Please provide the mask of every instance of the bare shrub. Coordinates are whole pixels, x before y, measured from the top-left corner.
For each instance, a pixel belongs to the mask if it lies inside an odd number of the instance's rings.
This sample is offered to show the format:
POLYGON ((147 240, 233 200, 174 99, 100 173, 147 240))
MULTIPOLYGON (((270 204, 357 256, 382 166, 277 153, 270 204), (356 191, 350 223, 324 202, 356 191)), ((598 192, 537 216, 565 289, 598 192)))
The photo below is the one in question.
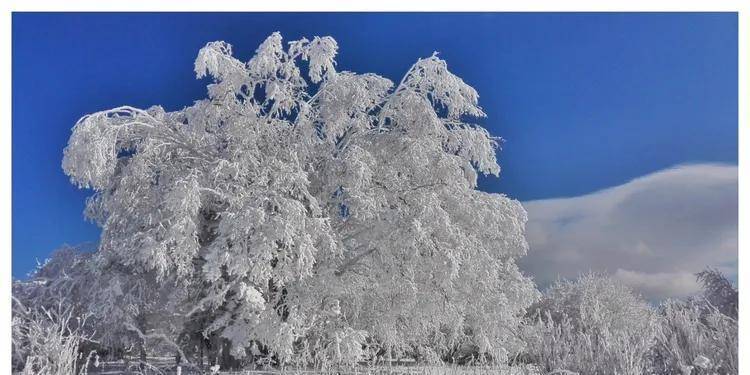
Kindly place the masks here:
POLYGON ((89 336, 84 332, 87 316, 74 317, 73 308, 60 301, 55 308, 27 308, 17 299, 13 297, 12 339, 13 363, 15 370, 21 370, 23 375, 57 375, 86 374, 89 360, 93 352, 84 358, 83 353, 79 353, 79 348, 84 341, 89 340, 89 336))

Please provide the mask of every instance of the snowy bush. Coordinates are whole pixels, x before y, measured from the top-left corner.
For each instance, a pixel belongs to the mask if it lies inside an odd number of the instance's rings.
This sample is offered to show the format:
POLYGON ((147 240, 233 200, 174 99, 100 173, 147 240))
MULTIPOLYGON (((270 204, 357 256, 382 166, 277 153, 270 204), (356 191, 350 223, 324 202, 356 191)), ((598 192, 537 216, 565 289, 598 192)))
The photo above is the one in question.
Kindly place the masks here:
POLYGON ((655 332, 655 316, 648 304, 626 287, 605 276, 593 274, 585 274, 575 281, 560 281, 551 286, 540 302, 532 307, 528 326, 524 329, 528 353, 532 361, 538 364, 546 371, 570 371, 581 374, 644 374, 649 365, 647 355, 653 343, 655 332))
POLYGON ((718 309, 704 303, 692 301, 687 302, 670 300, 663 303, 660 307, 660 316, 653 356, 655 372, 661 374, 738 374, 738 331, 737 320, 721 313, 718 309))
POLYGON ((87 316, 75 316, 72 308, 61 299, 54 308, 36 307, 26 307, 17 299, 13 297, 12 338, 12 356, 14 369, 19 370, 25 375, 61 375, 86 374, 90 357, 79 351, 82 343, 91 337, 85 332, 87 316))
POLYGON ((685 374, 738 374, 738 291, 725 276, 717 270, 709 268, 697 274, 698 281, 704 286, 702 293, 685 301, 668 300, 660 305, 659 326, 656 337, 656 344, 652 353, 655 373, 664 374, 680 373, 685 374))

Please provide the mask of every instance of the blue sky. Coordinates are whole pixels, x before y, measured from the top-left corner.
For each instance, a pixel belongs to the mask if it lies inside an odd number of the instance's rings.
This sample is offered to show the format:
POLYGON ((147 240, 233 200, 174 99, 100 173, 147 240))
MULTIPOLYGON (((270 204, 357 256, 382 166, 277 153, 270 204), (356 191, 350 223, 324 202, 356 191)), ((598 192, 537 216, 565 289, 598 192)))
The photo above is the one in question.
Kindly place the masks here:
POLYGON ((481 122, 493 133, 505 139, 499 158, 503 170, 499 179, 482 179, 480 188, 526 201, 577 196, 624 184, 635 178, 681 164, 708 163, 737 164, 737 18, 735 14, 666 13, 590 14, 505 13, 501 14, 386 14, 208 13, 36 14, 14 13, 12 29, 13 67, 13 170, 12 191, 13 277, 22 277, 60 244, 96 241, 99 229, 84 220, 82 212, 88 192, 73 187, 59 166, 71 127, 81 115, 125 104, 142 107, 160 104, 173 111, 204 97, 206 81, 194 79, 193 62, 199 48, 209 41, 224 40, 234 45, 235 55, 246 61, 266 35, 279 30, 287 41, 305 36, 331 35, 339 42, 338 70, 376 73, 397 81, 415 60, 438 50, 453 72, 480 91, 480 102, 489 117, 481 122))

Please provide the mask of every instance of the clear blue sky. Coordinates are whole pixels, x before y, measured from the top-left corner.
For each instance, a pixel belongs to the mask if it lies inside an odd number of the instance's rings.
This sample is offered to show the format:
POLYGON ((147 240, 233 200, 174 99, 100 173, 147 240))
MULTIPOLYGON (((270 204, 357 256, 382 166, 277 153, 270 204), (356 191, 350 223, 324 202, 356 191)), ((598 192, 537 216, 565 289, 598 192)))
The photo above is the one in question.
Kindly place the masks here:
POLYGON ((338 70, 376 73, 396 81, 417 58, 439 51, 452 70, 480 92, 480 102, 489 116, 482 124, 506 140, 498 157, 503 168, 500 179, 482 179, 480 188, 524 200, 579 195, 625 182, 633 178, 677 164, 697 162, 737 163, 737 18, 735 14, 433 14, 425 13, 403 14, 295 14, 187 13, 165 14, 137 13, 108 14, 94 13, 29 14, 15 13, 12 20, 13 66, 12 165, 13 277, 22 277, 59 245, 98 240, 98 229, 82 217, 85 198, 91 193, 79 190, 69 183, 59 164, 72 126, 81 115, 125 104, 142 107, 160 104, 169 110, 177 110, 205 96, 205 82, 194 79, 193 62, 199 48, 209 41, 224 40, 234 45, 236 56, 246 61, 260 42, 273 31, 280 31, 286 40, 329 34, 339 42, 338 70))

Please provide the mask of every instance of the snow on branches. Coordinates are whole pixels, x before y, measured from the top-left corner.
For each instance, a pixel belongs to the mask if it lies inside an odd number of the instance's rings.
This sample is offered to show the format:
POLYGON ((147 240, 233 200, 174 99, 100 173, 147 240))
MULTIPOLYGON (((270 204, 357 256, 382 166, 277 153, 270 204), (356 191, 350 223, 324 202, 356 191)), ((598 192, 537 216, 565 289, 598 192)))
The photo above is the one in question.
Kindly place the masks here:
POLYGON ((94 190, 85 212, 103 228, 97 260, 135 278, 155 283, 154 288, 175 288, 168 305, 184 324, 179 329, 199 329, 205 337, 216 335, 231 342, 233 356, 242 357, 258 345, 284 362, 305 350, 310 358, 324 356, 332 361, 353 361, 364 355, 362 345, 436 358, 468 342, 486 352, 507 352, 518 349, 512 333, 525 308, 538 296, 532 284, 517 268, 514 261, 528 250, 523 234, 527 214, 517 201, 476 190, 478 173, 497 175, 496 140, 484 129, 465 120, 483 115, 476 90, 448 70, 446 62, 435 55, 416 61, 397 86, 379 75, 336 71, 337 44, 331 37, 295 40, 285 48, 280 34, 273 33, 246 63, 232 56, 232 45, 212 41, 200 50, 194 66, 198 78, 209 77, 208 98, 182 110, 168 113, 158 106, 143 110, 125 106, 85 116, 76 124, 64 153, 63 168, 74 184, 94 190), (199 328, 189 326, 197 314, 206 319, 199 328))

